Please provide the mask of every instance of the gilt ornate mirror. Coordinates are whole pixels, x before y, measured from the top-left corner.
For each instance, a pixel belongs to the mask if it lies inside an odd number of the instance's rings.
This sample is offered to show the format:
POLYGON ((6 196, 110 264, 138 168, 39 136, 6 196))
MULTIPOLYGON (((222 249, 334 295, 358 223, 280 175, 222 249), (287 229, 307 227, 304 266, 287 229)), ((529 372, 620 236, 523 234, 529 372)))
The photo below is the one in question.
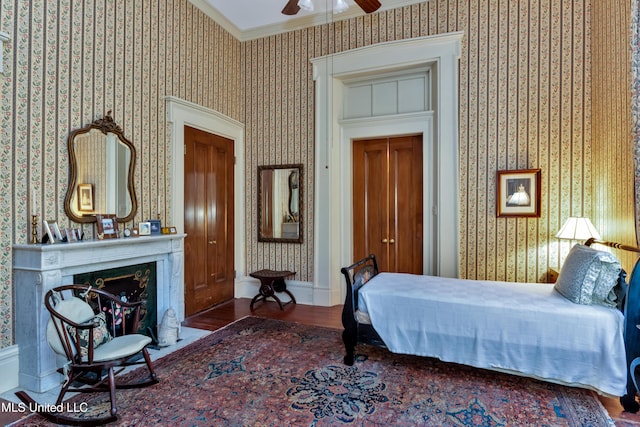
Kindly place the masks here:
POLYGON ((279 242, 302 243, 302 164, 292 165, 271 165, 258 167, 258 220, 259 228, 258 241, 269 242, 279 242))
POLYGON ((71 133, 68 142, 68 148, 70 163, 70 181, 64 203, 65 212, 72 221, 80 223, 96 222, 95 214, 114 214, 119 223, 133 220, 137 210, 137 201, 134 186, 134 174, 136 153, 134 145, 124 136, 122 129, 113 121, 110 110, 105 117, 71 133))

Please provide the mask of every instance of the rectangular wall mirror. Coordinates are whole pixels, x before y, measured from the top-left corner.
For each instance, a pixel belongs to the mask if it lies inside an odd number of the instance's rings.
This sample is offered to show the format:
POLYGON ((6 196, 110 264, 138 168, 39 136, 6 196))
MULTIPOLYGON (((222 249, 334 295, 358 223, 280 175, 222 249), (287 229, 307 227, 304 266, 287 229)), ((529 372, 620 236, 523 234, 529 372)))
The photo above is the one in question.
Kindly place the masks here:
POLYGON ((278 165, 258 166, 258 222, 259 226, 258 241, 269 242, 279 242, 302 243, 302 178, 303 168, 301 164, 292 165, 278 165))

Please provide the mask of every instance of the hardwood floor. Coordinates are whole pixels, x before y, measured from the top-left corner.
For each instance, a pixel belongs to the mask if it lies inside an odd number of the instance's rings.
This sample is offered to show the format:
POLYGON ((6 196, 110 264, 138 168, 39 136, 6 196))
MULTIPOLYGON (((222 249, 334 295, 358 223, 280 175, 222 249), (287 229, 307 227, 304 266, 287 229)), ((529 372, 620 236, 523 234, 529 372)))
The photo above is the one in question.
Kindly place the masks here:
POLYGON ((275 301, 257 302, 254 306, 253 313, 249 308, 251 299, 245 298, 238 298, 219 305, 188 318, 183 322, 184 326, 208 330, 215 330, 243 317, 250 315, 311 325, 342 329, 341 317, 342 305, 338 305, 331 307, 324 307, 299 304, 285 304, 282 311, 275 301))
MULTIPOLYGON (((184 326, 208 330, 215 330, 246 316, 250 315, 330 328, 342 329, 341 317, 342 305, 328 307, 312 306, 300 304, 287 304, 282 311, 276 302, 271 301, 255 303, 253 313, 249 308, 251 300, 246 298, 232 300, 190 317, 183 322, 184 326)), ((615 420, 617 425, 628 426, 640 426, 640 414, 625 413, 617 398, 598 396, 611 417, 615 420)))

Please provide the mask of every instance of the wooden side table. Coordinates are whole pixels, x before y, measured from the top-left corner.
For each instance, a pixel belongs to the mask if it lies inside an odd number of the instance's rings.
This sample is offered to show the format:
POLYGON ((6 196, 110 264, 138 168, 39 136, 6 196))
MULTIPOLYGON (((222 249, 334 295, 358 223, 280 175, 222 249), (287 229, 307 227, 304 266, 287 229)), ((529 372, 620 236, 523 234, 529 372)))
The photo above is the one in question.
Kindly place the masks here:
POLYGON ((265 298, 272 297, 279 305, 281 310, 283 310, 283 305, 281 301, 275 293, 278 292, 283 292, 289 295, 292 300, 284 304, 291 302, 297 304, 295 298, 291 292, 286 289, 286 284, 285 279, 293 276, 297 273, 290 271, 276 271, 267 269, 263 269, 250 274, 250 276, 260 280, 261 284, 259 292, 252 300, 250 305, 250 309, 253 310, 253 306, 255 302, 267 299, 265 298))
POLYGON ((555 268, 551 267, 548 269, 547 276, 547 283, 556 283, 559 275, 559 273, 555 268))

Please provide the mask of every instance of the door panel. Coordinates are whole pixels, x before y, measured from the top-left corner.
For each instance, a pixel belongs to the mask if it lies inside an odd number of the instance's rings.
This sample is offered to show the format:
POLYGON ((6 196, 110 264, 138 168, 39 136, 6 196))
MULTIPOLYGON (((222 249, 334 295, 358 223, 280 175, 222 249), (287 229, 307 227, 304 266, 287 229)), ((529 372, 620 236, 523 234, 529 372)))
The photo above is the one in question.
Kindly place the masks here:
POLYGON ((371 253, 377 254, 380 270, 423 274, 423 233, 422 136, 408 136, 406 137, 387 138, 353 141, 353 163, 354 261, 371 253))
MULTIPOLYGON (((209 268, 211 279, 220 284, 229 282, 233 283, 233 233, 229 234, 228 221, 233 218, 233 153, 216 147, 213 151, 212 164, 209 174, 209 181, 211 185, 209 216, 210 223, 208 227, 209 232, 207 244, 212 256, 209 256, 210 263, 209 268), (229 183, 229 176, 232 181, 229 183)), ((226 300, 233 297, 233 286, 230 293, 228 289, 223 289, 221 297, 226 300)))
POLYGON ((389 184, 390 198, 389 221, 390 232, 389 251, 389 260, 392 271, 422 274, 423 268, 423 249, 422 232, 423 210, 422 161, 422 137, 412 136, 410 137, 395 138, 390 141, 389 158, 389 184))
MULTIPOLYGON (((387 214, 387 197, 384 180, 379 179, 387 175, 387 145, 385 140, 381 141, 370 141, 370 143, 354 142, 354 159, 360 159, 354 162, 353 169, 354 177, 360 177, 360 179, 354 179, 354 201, 353 205, 354 215, 354 259, 360 259, 371 253, 380 254, 387 250, 383 240, 387 234, 387 226, 386 222, 387 214)), ((381 270, 388 271, 385 257, 379 260, 381 270)))
MULTIPOLYGON (((207 203, 207 193, 206 171, 209 166, 207 159, 207 146, 193 141, 189 145, 187 152, 191 151, 193 155, 185 156, 185 232, 187 236, 185 240, 185 264, 190 267, 185 269, 185 281, 187 296, 191 296, 187 301, 187 308, 192 297, 208 286, 207 271, 207 248, 205 244, 206 238, 206 209, 202 209, 207 203)), ((185 127, 185 139, 188 137, 185 127)))
POLYGON ((234 279, 233 240, 233 187, 233 141, 216 135, 185 126, 185 232, 187 236, 185 240, 185 311, 187 316, 233 298, 234 279))

